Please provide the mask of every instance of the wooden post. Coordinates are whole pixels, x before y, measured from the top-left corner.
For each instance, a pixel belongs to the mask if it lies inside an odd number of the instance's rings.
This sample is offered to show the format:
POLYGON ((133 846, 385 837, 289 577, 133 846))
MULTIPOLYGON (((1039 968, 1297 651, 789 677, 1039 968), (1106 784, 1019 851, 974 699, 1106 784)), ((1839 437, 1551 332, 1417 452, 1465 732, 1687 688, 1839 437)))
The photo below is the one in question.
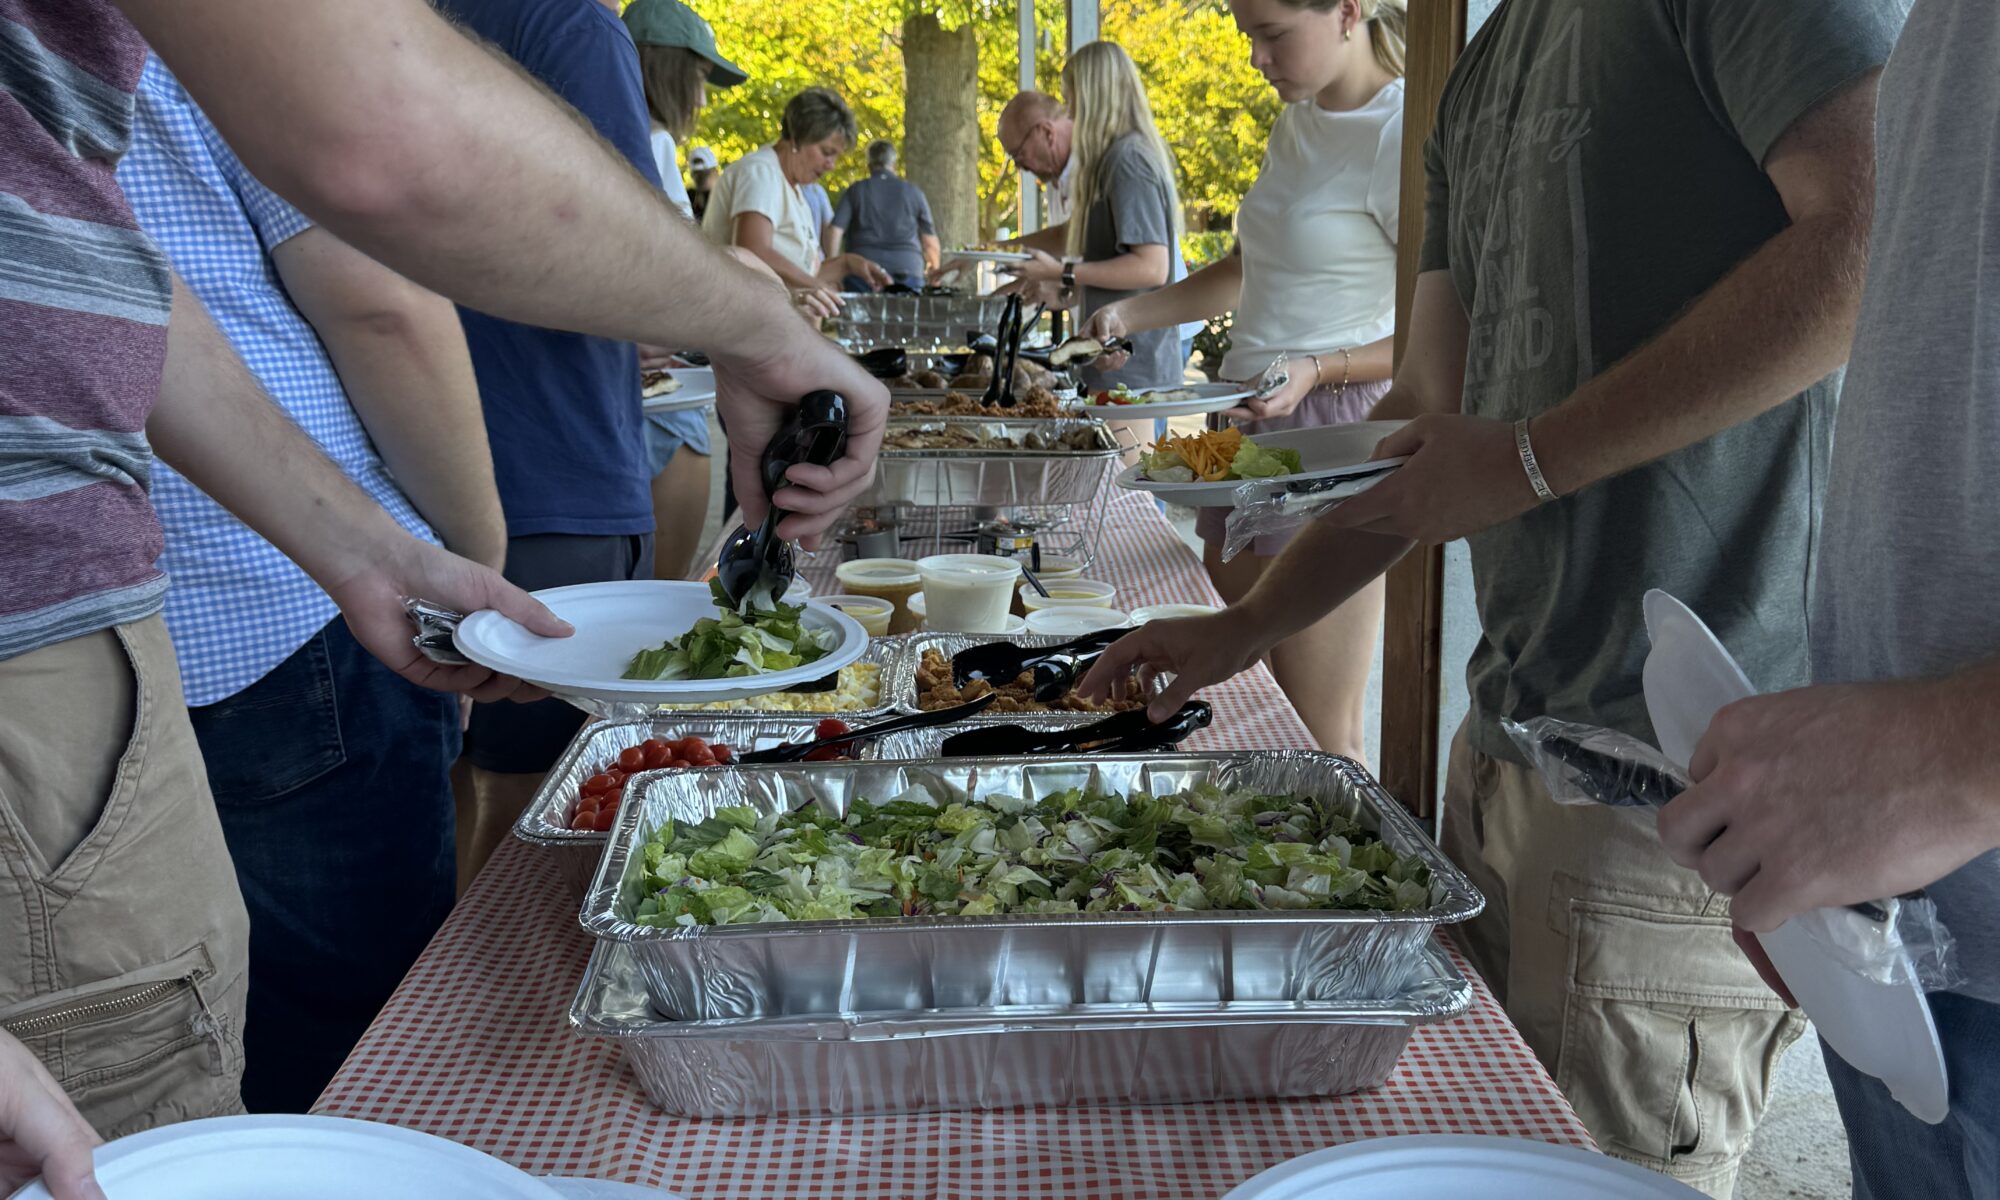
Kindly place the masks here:
MULTIPOLYGON (((1388 791, 1426 820, 1436 811, 1438 792, 1437 765, 1440 740, 1441 654, 1443 549, 1434 547, 1417 549, 1389 573, 1387 586, 1382 719, 1382 780, 1388 791)), ((1423 233, 1424 166, 1422 153, 1447 78, 1466 40, 1467 0, 1410 0, 1399 238, 1395 351, 1399 362, 1405 348, 1423 233)))

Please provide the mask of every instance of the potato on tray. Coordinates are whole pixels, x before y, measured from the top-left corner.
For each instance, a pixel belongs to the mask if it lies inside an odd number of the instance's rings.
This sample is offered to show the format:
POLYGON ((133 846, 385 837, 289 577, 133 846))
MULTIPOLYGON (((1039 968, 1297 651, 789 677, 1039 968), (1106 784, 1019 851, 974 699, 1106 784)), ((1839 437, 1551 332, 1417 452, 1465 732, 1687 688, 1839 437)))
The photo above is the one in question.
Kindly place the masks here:
POLYGON ((954 684, 951 659, 936 650, 925 649, 916 674, 919 707, 927 712, 958 705, 997 690, 1000 696, 986 712, 994 713, 1071 712, 1114 713, 1142 707, 1146 702, 1134 688, 1128 688, 1126 697, 1099 702, 1086 699, 1073 689, 1053 703, 1042 703, 1033 698, 1032 672, 1025 672, 1010 683, 996 690, 984 680, 975 680, 962 689, 954 684))

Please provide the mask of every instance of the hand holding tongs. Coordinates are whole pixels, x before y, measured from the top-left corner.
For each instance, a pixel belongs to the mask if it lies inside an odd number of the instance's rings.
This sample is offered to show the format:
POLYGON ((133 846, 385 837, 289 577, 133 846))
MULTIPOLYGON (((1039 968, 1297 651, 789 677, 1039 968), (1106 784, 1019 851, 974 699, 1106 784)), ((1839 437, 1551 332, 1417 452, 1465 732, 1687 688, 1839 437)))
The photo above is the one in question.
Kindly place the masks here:
MULTIPOLYGON (((768 498, 784 487, 789 467, 801 462, 827 466, 840 458, 847 441, 847 414, 845 397, 830 391, 817 391, 807 395, 765 448, 761 463, 761 481, 768 498)), ((797 574, 791 544, 777 536, 776 528, 782 513, 773 502, 758 531, 740 525, 723 546, 718 557, 716 578, 726 598, 739 609, 762 587, 773 601, 782 597, 797 574)))
POLYGON ((1008 641, 995 641, 966 647, 952 657, 953 685, 962 688, 977 680, 984 680, 996 687, 1004 686, 1042 663, 1079 652, 1101 651, 1129 631, 1122 629, 1107 629, 1093 632, 1068 641, 1047 646, 1031 647, 1008 641))

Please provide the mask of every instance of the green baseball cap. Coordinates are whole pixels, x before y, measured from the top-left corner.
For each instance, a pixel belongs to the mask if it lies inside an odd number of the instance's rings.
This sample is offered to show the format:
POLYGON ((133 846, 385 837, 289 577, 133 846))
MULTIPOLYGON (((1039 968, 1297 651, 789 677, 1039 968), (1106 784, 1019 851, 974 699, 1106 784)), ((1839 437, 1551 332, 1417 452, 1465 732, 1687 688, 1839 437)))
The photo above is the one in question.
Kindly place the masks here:
POLYGON ((636 44, 686 48, 712 65, 708 81, 710 87, 725 88, 745 82, 747 74, 719 55, 712 27, 681 0, 632 0, 621 16, 636 44))

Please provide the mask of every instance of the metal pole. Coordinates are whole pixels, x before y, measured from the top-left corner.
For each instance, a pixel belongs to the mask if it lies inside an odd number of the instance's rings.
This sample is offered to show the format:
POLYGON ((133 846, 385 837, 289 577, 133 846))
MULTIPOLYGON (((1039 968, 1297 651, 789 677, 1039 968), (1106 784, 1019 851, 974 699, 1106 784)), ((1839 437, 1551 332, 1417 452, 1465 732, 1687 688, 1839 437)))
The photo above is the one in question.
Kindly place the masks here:
POLYGON ((1066 50, 1071 51, 1100 39, 1100 0, 1068 0, 1067 43, 1066 50))
MULTIPOLYGON (((1017 0, 1017 24, 1019 51, 1017 82, 1020 90, 1034 90, 1037 86, 1037 39, 1034 0, 1017 0)), ((1038 231, 1043 225, 1038 182, 1030 172, 1020 171, 1018 180, 1019 196, 1020 233, 1038 231)))

